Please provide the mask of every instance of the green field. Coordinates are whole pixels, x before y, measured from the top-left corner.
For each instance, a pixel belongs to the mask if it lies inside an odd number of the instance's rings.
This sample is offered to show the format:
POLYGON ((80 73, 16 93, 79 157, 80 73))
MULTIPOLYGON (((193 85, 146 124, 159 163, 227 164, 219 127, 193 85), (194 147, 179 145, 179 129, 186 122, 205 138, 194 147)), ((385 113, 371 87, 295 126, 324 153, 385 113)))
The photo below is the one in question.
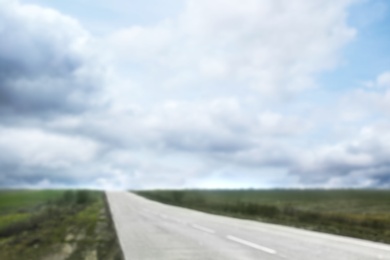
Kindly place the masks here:
POLYGON ((58 190, 42 190, 38 191, 30 190, 7 190, 3 191, 0 191, 0 214, 7 211, 11 211, 15 209, 35 207, 52 200, 53 201, 59 198, 63 195, 64 191, 58 190))
POLYGON ((383 242, 390 243, 390 190, 194 190, 168 191, 158 190, 156 191, 137 191, 138 194, 151 199, 165 203, 218 214, 267 222, 293 226, 319 231, 349 236, 383 242))
POLYGON ((89 259, 105 259, 112 260, 121 259, 121 253, 105 202, 105 197, 103 192, 82 190, 46 190, 40 191, 9 190, 0 192, 0 259, 14 260, 25 259, 62 259, 66 260, 89 259))
POLYGON ((30 219, 42 213, 43 209, 48 202, 58 200, 64 193, 64 191, 45 190, 45 191, 17 190, 7 190, 5 191, 0 191, 0 232, 11 225, 15 223, 24 223, 30 221, 30 219))

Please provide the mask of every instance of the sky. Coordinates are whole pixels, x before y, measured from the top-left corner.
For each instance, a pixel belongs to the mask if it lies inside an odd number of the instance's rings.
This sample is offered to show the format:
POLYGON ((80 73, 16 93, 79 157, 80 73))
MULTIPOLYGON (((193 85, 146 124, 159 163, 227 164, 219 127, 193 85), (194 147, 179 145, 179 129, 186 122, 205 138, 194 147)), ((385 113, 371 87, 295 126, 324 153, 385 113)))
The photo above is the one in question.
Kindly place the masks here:
POLYGON ((93 0, 50 1, 46 0, 0 0, 0 188, 68 188, 127 189, 224 188, 390 188, 390 2, 386 0, 186 0, 115 0, 111 1, 93 0))

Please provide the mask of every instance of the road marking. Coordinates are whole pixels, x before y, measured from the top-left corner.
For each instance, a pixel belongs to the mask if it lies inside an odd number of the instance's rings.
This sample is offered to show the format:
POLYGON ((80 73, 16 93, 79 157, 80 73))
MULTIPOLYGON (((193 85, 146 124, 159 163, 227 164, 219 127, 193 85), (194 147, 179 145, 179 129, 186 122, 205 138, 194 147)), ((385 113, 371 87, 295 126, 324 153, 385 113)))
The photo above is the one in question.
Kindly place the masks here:
POLYGON ((191 228, 192 227, 199 230, 212 234, 216 233, 215 232, 214 230, 208 228, 195 224, 191 224, 191 228))
POLYGON ((276 254, 276 251, 272 249, 265 247, 259 245, 245 240, 234 236, 229 235, 225 237, 228 239, 244 245, 257 249, 270 254, 276 254))

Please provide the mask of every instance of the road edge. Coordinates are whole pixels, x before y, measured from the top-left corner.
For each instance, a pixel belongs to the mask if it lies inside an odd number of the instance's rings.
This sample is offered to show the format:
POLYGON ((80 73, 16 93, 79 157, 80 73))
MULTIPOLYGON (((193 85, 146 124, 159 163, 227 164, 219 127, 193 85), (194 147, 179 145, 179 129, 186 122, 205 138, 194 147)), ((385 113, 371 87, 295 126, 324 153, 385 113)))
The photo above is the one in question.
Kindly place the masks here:
POLYGON ((104 191, 104 202, 106 211, 108 215, 109 221, 111 228, 113 228, 115 232, 115 241, 118 246, 120 249, 120 260, 125 260, 124 253, 118 235, 117 228, 114 221, 113 220, 111 208, 108 199, 107 191, 104 191))

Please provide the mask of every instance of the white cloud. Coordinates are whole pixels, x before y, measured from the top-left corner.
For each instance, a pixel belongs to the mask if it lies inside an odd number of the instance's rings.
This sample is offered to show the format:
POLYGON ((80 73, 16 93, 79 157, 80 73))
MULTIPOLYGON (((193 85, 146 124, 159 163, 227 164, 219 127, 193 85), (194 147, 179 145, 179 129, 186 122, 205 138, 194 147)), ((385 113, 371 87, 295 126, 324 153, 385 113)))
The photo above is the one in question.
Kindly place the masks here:
POLYGON ((0 121, 0 149, 5 152, 0 155, 0 182, 4 185, 23 185, 27 187, 71 186, 79 185, 112 189, 201 186, 212 187, 250 185, 254 187, 291 186, 388 186, 390 143, 388 119, 390 99, 390 74, 386 71, 370 82, 372 88, 356 89, 334 99, 331 103, 321 102, 321 97, 311 100, 309 90, 316 86, 316 75, 337 67, 342 60, 341 51, 357 32, 347 24, 348 7, 355 1, 316 1, 234 0, 224 1, 188 0, 180 13, 152 26, 135 25, 118 29, 104 39, 94 39, 76 20, 53 10, 15 1, 1 0, 0 19, 0 112, 8 116, 0 121), (103 88, 106 103, 98 107, 88 104, 102 101, 94 95, 99 86, 103 88), (290 98, 298 93, 303 94, 300 100, 290 98), (49 118, 44 113, 54 113, 49 118))
POLYGON ((390 124, 378 124, 361 128, 358 134, 343 142, 318 147, 308 151, 301 151, 301 155, 295 160, 291 166, 291 173, 300 177, 301 183, 315 183, 320 186, 333 185, 335 180, 341 186, 384 186, 388 185, 387 175, 389 162, 390 150, 390 137, 389 132, 390 128, 390 124))
POLYGON ((195 156, 204 153, 233 152, 255 146, 257 142, 267 139, 280 138, 292 139, 309 132, 311 127, 306 120, 298 116, 291 116, 269 111, 256 111, 256 107, 250 107, 234 98, 220 98, 204 102, 196 101, 168 101, 160 105, 156 105, 152 108, 139 108, 135 111, 125 112, 121 110, 101 113, 92 113, 83 117, 83 122, 66 119, 47 125, 52 129, 66 129, 94 137, 112 146, 153 149, 168 151, 178 151, 191 153, 195 156))
POLYGON ((390 71, 387 71, 378 76, 377 81, 376 79, 376 84, 380 87, 386 88, 390 88, 390 71))
POLYGON ((361 121, 365 119, 375 117, 384 119, 390 115, 390 71, 386 71, 379 74, 374 80, 370 81, 365 84, 365 88, 356 88, 344 95, 341 100, 344 106, 343 110, 348 110, 350 115, 352 113, 356 114, 365 115, 357 118, 361 121))
POLYGON ((390 71, 386 71, 378 75, 376 79, 372 81, 365 82, 364 85, 369 88, 379 88, 377 89, 386 88, 390 88, 390 71))
POLYGON ((87 163, 91 162, 98 151, 99 147, 95 142, 84 138, 76 137, 62 136, 58 134, 47 132, 37 129, 0 128, 0 149, 3 151, 8 151, 6 157, 11 158, 28 167, 40 166, 54 169, 59 168, 70 168, 76 164, 83 163, 87 163))
POLYGON ((49 114, 59 112, 79 112, 95 102, 92 98, 101 85, 104 78, 104 69, 94 52, 92 37, 83 29, 76 19, 66 16, 54 10, 33 5, 23 4, 16 1, 3 1, 0 11, 0 36, 1 40, 0 47, 0 113, 4 114, 23 115, 49 114))
POLYGON ((224 1, 188 0, 184 11, 176 17, 162 22, 154 27, 144 27, 136 26, 121 30, 113 34, 109 41, 120 60, 131 67, 137 66, 141 77, 153 77, 159 82, 157 88, 174 83, 176 87, 186 87, 204 84, 211 88, 209 81, 213 79, 211 87, 228 90, 225 82, 231 82, 241 89, 251 87, 263 94, 289 95, 314 86, 316 74, 336 66, 340 60, 339 53, 341 48, 354 38, 355 31, 346 24, 346 9, 353 1, 296 1, 292 2, 263 0, 259 1, 248 0, 240 1, 236 0, 224 1))

